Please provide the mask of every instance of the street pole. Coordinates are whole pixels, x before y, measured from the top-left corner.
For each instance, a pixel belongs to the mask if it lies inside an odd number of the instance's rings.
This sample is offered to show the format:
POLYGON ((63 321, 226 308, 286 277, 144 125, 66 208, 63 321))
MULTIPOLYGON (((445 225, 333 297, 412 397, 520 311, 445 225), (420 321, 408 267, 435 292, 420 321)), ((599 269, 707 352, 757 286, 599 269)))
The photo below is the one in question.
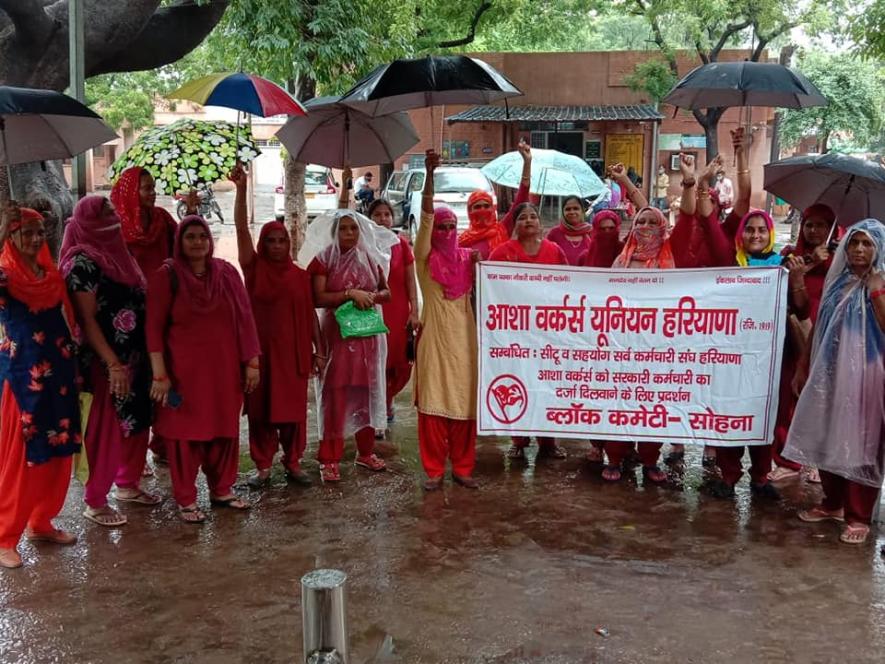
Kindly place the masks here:
MULTIPOLYGON (((70 73, 69 84, 69 95, 85 104, 85 66, 84 43, 84 0, 69 0, 69 69, 70 73)), ((86 158, 84 152, 72 158, 71 185, 73 193, 78 200, 86 195, 86 158)))

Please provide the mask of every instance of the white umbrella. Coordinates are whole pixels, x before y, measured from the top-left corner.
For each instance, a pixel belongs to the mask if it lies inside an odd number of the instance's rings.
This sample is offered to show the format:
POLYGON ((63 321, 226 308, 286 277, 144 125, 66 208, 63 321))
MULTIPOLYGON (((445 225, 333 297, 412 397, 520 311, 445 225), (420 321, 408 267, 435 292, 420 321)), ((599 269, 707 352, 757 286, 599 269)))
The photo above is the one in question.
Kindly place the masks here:
POLYGON ((311 163, 334 168, 357 167, 392 162, 420 141, 419 137, 407 114, 402 112, 378 117, 371 117, 339 103, 337 97, 324 97, 311 100, 304 105, 309 115, 292 117, 276 134, 293 159, 306 163, 311 163))

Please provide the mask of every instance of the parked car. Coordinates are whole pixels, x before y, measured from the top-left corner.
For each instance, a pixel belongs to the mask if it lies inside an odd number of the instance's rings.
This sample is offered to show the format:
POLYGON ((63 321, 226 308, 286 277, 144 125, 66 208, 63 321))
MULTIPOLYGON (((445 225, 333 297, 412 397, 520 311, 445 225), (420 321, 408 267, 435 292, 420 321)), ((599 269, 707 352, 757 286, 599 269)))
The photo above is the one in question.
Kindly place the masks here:
MULTIPOLYGON (((328 211, 338 209, 338 184, 335 180, 331 169, 323 166, 310 164, 306 166, 305 179, 305 201, 308 220, 328 211)), ((284 186, 282 182, 275 190, 274 203, 274 213, 277 218, 285 216, 285 205, 284 186)))
MULTIPOLYGON (((468 228, 467 201, 471 193, 477 190, 487 191, 492 197, 496 207, 496 198, 492 184, 484 174, 477 168, 455 166, 440 166, 434 173, 434 203, 444 203, 453 208, 458 218, 458 229, 462 230, 468 228)), ((383 192, 384 198, 391 202, 394 212, 394 226, 402 228, 408 232, 410 238, 414 239, 421 208, 421 195, 426 174, 426 170, 422 168, 406 171, 397 171, 391 175, 383 192)))

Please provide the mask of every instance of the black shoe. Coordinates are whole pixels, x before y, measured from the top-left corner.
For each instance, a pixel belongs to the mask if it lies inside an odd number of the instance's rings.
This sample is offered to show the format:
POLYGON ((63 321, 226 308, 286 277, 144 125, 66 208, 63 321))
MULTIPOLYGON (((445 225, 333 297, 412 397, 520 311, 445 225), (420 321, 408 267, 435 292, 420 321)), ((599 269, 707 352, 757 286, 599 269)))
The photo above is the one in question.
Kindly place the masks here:
POLYGON ((735 496, 735 490, 733 485, 731 485, 720 479, 716 479, 709 484, 707 489, 710 495, 716 498, 725 499, 733 499, 735 496))
POLYGON ((763 498, 777 501, 782 499, 780 492, 771 484, 771 483, 767 482, 762 484, 751 483, 750 487, 752 495, 755 497, 763 498))
POLYGON ((304 471, 300 470, 296 472, 286 471, 286 477, 287 481, 306 487, 312 486, 313 482, 304 471))
POLYGON ((248 478, 246 481, 248 487, 253 490, 259 490, 264 488, 270 485, 270 475, 262 479, 257 473, 248 478))

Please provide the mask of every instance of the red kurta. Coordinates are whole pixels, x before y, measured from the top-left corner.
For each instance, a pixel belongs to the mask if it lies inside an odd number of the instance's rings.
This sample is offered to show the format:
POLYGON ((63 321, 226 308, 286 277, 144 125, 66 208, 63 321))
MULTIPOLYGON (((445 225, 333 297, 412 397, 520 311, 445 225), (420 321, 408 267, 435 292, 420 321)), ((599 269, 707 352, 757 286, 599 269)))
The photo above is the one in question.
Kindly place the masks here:
POLYGON ((291 276, 292 284, 289 291, 282 290, 277 298, 271 301, 255 298, 254 293, 255 270, 258 262, 257 258, 244 270, 261 348, 260 369, 261 379, 258 388, 246 397, 246 411, 250 419, 269 424, 304 423, 307 416, 307 392, 311 369, 313 314, 313 295, 310 276, 306 271, 296 266, 291 276))
POLYGON ((411 247, 405 238, 401 237, 399 244, 393 247, 392 252, 388 280, 388 286, 391 296, 390 301, 382 305, 383 316, 386 325, 390 331, 387 337, 387 369, 397 367, 408 364, 406 357, 407 336, 406 328, 410 312, 409 294, 407 288, 407 267, 414 264, 415 260, 411 247))
POLYGON ((190 307, 180 291, 172 295, 168 268, 153 273, 148 290, 147 332, 148 352, 165 352, 166 366, 175 391, 183 397, 179 408, 158 408, 154 428, 163 437, 183 441, 208 441, 218 438, 238 439, 239 435, 239 418, 243 403, 243 381, 238 342, 236 335, 234 306, 230 300, 218 298, 217 306, 207 312, 196 313, 190 307))
POLYGON ((538 253, 533 256, 527 254, 518 240, 514 239, 502 244, 493 251, 489 259, 493 261, 553 265, 567 265, 568 261, 561 247, 547 240, 542 240, 538 253))
POLYGON ((163 208, 156 207, 152 210, 154 218, 152 223, 160 223, 165 227, 165 231, 158 233, 155 239, 136 240, 127 244, 128 249, 135 259, 145 276, 150 276, 160 268, 164 261, 172 256, 172 250, 177 224, 170 214, 163 208))

